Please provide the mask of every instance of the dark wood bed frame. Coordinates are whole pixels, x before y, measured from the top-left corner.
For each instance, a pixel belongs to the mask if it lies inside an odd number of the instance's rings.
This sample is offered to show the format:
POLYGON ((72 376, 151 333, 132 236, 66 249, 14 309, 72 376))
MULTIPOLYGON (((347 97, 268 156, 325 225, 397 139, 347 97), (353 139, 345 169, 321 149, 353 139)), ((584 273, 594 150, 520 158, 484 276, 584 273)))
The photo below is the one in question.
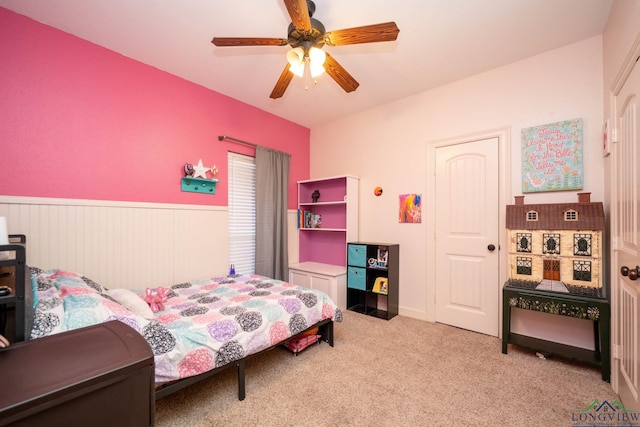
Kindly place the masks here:
MULTIPOLYGON (((0 261, 0 266, 10 266, 14 269, 11 274, 15 276, 15 286, 12 296, 4 303, 0 299, 0 305, 13 304, 15 328, 16 332, 14 338, 15 342, 26 340, 28 332, 24 333, 26 321, 27 310, 25 310, 25 286, 31 282, 26 280, 28 276, 25 250, 26 240, 25 235, 10 235, 10 245, 5 248, 16 252, 16 259, 0 261)), ((158 385, 155 389, 155 399, 158 400, 184 388, 213 376, 225 370, 235 366, 238 374, 238 400, 244 400, 246 395, 245 372, 245 364, 248 359, 266 352, 284 344, 286 339, 278 343, 256 353, 248 355, 243 358, 198 375, 158 385)), ((334 343, 334 322, 330 319, 325 319, 311 326, 300 334, 303 334, 317 327, 320 339, 317 343, 326 342, 333 348, 334 343)))

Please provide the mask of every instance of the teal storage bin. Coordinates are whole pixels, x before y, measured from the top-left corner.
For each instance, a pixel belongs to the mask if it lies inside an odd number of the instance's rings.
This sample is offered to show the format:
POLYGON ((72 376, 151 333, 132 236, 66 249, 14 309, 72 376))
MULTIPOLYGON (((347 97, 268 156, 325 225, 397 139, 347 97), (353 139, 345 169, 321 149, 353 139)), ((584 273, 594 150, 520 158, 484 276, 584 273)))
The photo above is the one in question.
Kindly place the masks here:
POLYGON ((366 254, 366 250, 367 246, 358 244, 348 244, 348 265, 350 265, 362 267, 366 267, 367 263, 366 254))
POLYGON ((352 267, 348 267, 347 276, 347 287, 362 290, 366 290, 366 269, 364 268, 352 267))

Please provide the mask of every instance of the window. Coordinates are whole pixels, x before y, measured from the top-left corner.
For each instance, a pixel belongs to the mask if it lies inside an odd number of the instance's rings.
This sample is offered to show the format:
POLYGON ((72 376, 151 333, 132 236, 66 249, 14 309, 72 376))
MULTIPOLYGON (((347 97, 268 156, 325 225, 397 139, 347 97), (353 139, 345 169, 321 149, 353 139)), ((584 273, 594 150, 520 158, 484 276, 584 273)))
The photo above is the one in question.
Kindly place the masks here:
POLYGON ((537 221, 538 219, 538 212, 534 211, 528 211, 526 215, 527 215, 526 218, 527 221, 537 221))
POLYGON ((577 221, 578 219, 578 213, 574 210, 569 210, 565 212, 565 221, 577 221))
POLYGON ((229 262, 233 265, 237 274, 253 274, 255 270, 255 239, 256 231, 255 186, 255 158, 234 153, 228 153, 228 171, 229 189, 228 194, 229 216, 229 262))
POLYGON ((526 257, 517 257, 516 262, 517 271, 516 272, 517 274, 526 275, 532 275, 532 258, 526 257))
POLYGON ((591 282, 591 261, 573 261, 573 278, 574 280, 591 282))
POLYGON ((574 255, 583 256, 591 256, 591 234, 574 234, 574 255))
POLYGON ((543 254, 560 254, 560 234, 549 234, 545 233, 543 236, 543 254))
POLYGON ((532 238, 532 234, 530 233, 517 233, 517 252, 525 252, 529 253, 531 252, 532 242, 531 244, 532 238))

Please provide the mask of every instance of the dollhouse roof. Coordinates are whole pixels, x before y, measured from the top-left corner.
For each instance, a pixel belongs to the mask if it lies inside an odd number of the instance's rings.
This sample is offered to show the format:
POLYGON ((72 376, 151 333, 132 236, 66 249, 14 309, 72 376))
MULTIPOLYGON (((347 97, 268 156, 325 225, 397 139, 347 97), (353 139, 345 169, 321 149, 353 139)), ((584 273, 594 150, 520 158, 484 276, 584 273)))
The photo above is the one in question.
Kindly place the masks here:
POLYGON ((602 202, 559 203, 551 204, 523 204, 518 202, 514 205, 507 205, 506 216, 506 228, 517 230, 592 230, 596 231, 605 229, 605 216, 602 202), (565 220, 565 212, 572 210, 577 213, 577 220, 565 220), (533 221, 527 221, 528 213, 532 211, 537 212, 537 220, 533 221))

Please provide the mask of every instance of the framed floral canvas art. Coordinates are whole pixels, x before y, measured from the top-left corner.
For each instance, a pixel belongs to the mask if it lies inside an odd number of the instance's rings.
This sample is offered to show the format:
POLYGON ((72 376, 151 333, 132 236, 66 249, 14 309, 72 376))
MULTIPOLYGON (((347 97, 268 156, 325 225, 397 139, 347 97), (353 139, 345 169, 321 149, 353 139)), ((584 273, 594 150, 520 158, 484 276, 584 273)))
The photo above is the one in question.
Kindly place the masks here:
POLYGON ((579 190, 583 188, 583 125, 582 118, 569 120, 522 129, 522 193, 574 190, 579 190))

